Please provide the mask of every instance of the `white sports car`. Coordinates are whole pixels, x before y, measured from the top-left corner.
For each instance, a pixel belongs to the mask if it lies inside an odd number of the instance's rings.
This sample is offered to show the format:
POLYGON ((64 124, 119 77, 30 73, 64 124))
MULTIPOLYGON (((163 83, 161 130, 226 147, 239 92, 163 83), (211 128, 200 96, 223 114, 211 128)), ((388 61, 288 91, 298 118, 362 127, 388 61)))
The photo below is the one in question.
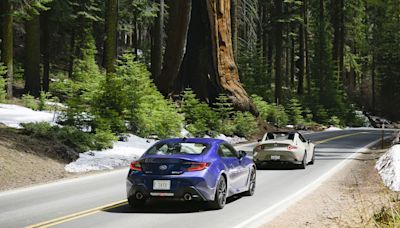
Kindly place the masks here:
POLYGON ((315 159, 315 155, 314 150, 315 146, 310 140, 306 140, 299 132, 267 132, 254 149, 253 154, 253 160, 257 167, 259 167, 265 164, 274 162, 285 163, 290 163, 298 165, 300 168, 305 169, 308 164, 314 164, 315 159))

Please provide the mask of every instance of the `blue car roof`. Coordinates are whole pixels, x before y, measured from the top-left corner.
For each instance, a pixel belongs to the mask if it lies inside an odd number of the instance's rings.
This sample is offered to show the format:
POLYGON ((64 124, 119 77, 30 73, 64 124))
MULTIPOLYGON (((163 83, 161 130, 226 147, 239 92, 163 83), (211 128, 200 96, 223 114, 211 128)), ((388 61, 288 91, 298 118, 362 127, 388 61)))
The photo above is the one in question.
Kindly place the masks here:
POLYGON ((213 144, 217 144, 222 143, 227 141, 225 141, 220 139, 208 138, 173 138, 169 139, 161 140, 159 142, 169 143, 170 142, 185 142, 198 143, 213 144))

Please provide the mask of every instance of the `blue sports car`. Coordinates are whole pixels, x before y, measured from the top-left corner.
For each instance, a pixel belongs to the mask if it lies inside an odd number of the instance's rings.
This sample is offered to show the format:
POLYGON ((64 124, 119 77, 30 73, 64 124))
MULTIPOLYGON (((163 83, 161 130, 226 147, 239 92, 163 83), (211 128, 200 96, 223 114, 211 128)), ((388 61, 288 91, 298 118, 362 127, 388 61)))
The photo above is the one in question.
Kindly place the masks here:
POLYGON ((157 198, 171 198, 182 199, 186 201, 204 201, 209 202, 211 209, 220 209, 225 206, 227 197, 237 194, 242 193, 250 196, 254 194, 256 181, 256 168, 252 160, 246 156, 244 151, 237 152, 230 144, 223 140, 206 138, 178 138, 174 139, 161 140, 146 151, 140 159, 131 163, 127 179, 127 194, 128 202, 131 207, 138 207, 144 205, 147 199, 152 197, 157 198))

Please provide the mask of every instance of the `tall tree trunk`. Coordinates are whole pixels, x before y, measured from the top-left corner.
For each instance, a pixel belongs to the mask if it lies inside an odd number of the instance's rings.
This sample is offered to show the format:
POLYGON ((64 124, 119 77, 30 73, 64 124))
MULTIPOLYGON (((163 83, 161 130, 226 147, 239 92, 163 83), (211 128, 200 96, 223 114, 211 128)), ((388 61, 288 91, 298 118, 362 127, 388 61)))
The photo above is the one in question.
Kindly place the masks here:
POLYGON ((49 24, 49 11, 46 11, 41 13, 41 28, 42 30, 41 43, 40 45, 42 49, 43 63, 43 70, 42 87, 43 91, 48 92, 49 90, 49 83, 50 63, 50 36, 48 22, 49 24))
MULTIPOLYGON (((340 23, 340 13, 341 15, 340 1, 336 0, 331 0, 331 8, 332 12, 331 21, 333 28, 333 39, 332 56, 335 66, 335 71, 337 71, 339 75, 340 74, 339 63, 339 53, 340 33, 341 28, 340 23)), ((342 79, 343 78, 339 79, 342 80, 342 79)))
POLYGON ((265 60, 265 64, 269 63, 268 62, 267 57, 268 59, 268 42, 267 21, 267 3, 263 1, 260 1, 262 5, 261 4, 262 9, 261 7, 262 15, 261 13, 262 37, 262 49, 263 57, 265 60))
POLYGON ((75 42, 76 36, 75 37, 75 32, 74 28, 71 32, 70 38, 69 49, 69 55, 68 78, 72 79, 73 75, 74 66, 75 52, 75 42))
POLYGON ((153 78, 157 78, 159 74, 160 76, 162 65, 162 54, 164 35, 164 0, 158 0, 159 6, 160 6, 157 18, 155 19, 155 23, 153 29, 153 46, 151 56, 152 57, 151 62, 152 74, 153 78))
POLYGON ((371 68, 372 73, 371 77, 372 83, 371 87, 372 93, 372 110, 375 111, 376 105, 376 88, 375 84, 376 74, 376 62, 374 54, 372 57, 372 70, 371 68))
POLYGON ((237 60, 238 44, 238 10, 239 0, 231 0, 231 17, 232 35, 232 43, 235 60, 237 60))
MULTIPOLYGON (((297 62, 298 72, 297 76, 298 80, 297 92, 299 95, 303 95, 304 93, 304 68, 305 60, 304 62, 305 55, 304 57, 305 47, 305 41, 304 36, 305 38, 304 24, 302 23, 300 23, 299 28, 299 34, 298 38, 299 46, 299 53, 298 51, 299 58, 297 62)), ((302 15, 304 15, 304 4, 302 7, 302 15)))
POLYGON ((133 23, 134 27, 133 32, 134 36, 133 37, 133 43, 134 53, 137 57, 138 53, 138 42, 139 44, 138 37, 138 27, 137 16, 138 15, 134 14, 133 23))
POLYGON ((39 96, 41 89, 40 64, 40 17, 37 15, 32 15, 30 19, 25 22, 25 28, 26 32, 25 37, 25 62, 24 66, 25 86, 25 90, 31 95, 37 97, 39 96))
POLYGON ((178 75, 182 61, 185 51, 185 47, 186 41, 189 25, 192 6, 192 1, 184 0, 174 0, 169 2, 169 17, 166 49, 164 55, 164 61, 162 70, 160 75, 157 76, 155 81, 158 88, 165 96, 172 92, 174 84, 178 75))
POLYGON ((1 60, 7 68, 6 78, 7 80, 7 97, 12 99, 13 95, 13 8, 11 0, 2 0, 3 5, 3 9, 4 15, 0 23, 2 23, 2 45, 1 60))
MULTIPOLYGON (((3 32, 3 22, 5 13, 3 3, 4 5, 3 1, 0 1, 0 54, 2 49, 3 32)), ((1 60, 1 55, 0 57, 0 62, 1 60)))
POLYGON ((339 38, 339 44, 338 51, 339 63, 338 61, 339 67, 339 76, 342 82, 342 83, 346 83, 344 80, 344 74, 345 70, 344 68, 345 42, 345 36, 344 13, 344 0, 339 0, 340 6, 339 4, 340 9, 339 20, 340 27, 339 38))
POLYGON ((212 49, 214 64, 216 67, 217 77, 217 81, 222 91, 227 92, 231 100, 236 108, 242 110, 250 111, 257 115, 257 110, 250 100, 240 81, 237 67, 235 61, 233 52, 231 31, 230 0, 208 0, 208 11, 210 20, 211 36, 212 49))
POLYGON ((115 67, 117 56, 117 34, 118 12, 118 0, 107 0, 106 5, 105 35, 106 35, 104 51, 105 61, 105 66, 107 73, 111 73, 115 71, 115 67))
POLYGON ((282 30, 282 23, 277 20, 281 19, 282 15, 282 10, 283 4, 282 0, 274 0, 275 2, 275 16, 276 20, 275 25, 275 46, 276 50, 275 57, 275 102, 280 105, 282 94, 282 50, 282 37, 283 39, 282 30))
POLYGON ((291 46, 290 51, 291 49, 290 58, 290 85, 293 89, 294 91, 295 85, 295 74, 296 70, 295 61, 295 39, 293 36, 291 39, 291 46))
POLYGON ((309 39, 308 20, 308 0, 304 0, 303 4, 304 6, 304 12, 303 16, 304 20, 304 38, 305 58, 305 73, 307 84, 307 91, 308 95, 311 95, 311 76, 310 71, 309 44, 309 39))
POLYGON ((200 99, 213 102, 219 93, 226 93, 230 98, 233 104, 237 109, 251 112, 257 115, 257 112, 240 82, 237 67, 234 58, 232 43, 231 25, 230 20, 230 0, 186 1, 188 0, 178 1, 173 0, 170 8, 171 12, 170 17, 167 48, 164 58, 165 59, 164 66, 160 79, 157 84, 164 94, 179 93, 184 88, 188 86, 194 90, 200 99), (187 37, 187 44, 186 48, 180 39, 187 28, 187 23, 182 23, 190 20, 189 31, 187 37), (187 13, 187 3, 191 9, 192 18, 185 18, 190 16, 190 9, 187 13), (180 16, 174 17, 173 14, 178 12, 180 16), (179 29, 184 31, 180 33, 175 30, 179 29), (185 54, 182 63, 181 56, 185 54), (179 77, 174 73, 179 71, 179 77), (174 11, 180 8, 184 8, 179 11, 174 11))

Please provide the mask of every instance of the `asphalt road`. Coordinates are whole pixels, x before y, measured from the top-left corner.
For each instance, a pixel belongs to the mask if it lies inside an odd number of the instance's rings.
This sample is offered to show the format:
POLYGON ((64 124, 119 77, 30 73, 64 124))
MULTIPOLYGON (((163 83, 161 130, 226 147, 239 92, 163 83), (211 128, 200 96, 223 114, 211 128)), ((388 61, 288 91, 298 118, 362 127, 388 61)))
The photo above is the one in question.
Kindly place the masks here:
MULTIPOLYGON (((267 219, 283 210, 293 202, 303 197, 307 197, 307 193, 320 184, 349 159, 356 159, 354 154, 362 152, 362 148, 380 139, 381 135, 380 131, 365 129, 361 130, 347 130, 307 134, 305 137, 319 143, 316 148, 316 162, 305 170, 299 170, 288 167, 274 167, 269 170, 257 170, 257 183, 255 196, 249 197, 231 197, 224 209, 216 211, 210 211, 200 205, 176 201, 150 201, 146 207, 140 210, 132 210, 126 205, 125 180, 127 173, 127 169, 120 170, 57 182, 49 184, 0 193, 0 227, 48 227, 52 226, 61 227, 189 227, 254 227, 261 224, 267 219)), ((249 151, 253 150, 254 144, 238 146, 238 149, 249 151)), ((390 136, 394 131, 386 131, 385 136, 390 136)))

